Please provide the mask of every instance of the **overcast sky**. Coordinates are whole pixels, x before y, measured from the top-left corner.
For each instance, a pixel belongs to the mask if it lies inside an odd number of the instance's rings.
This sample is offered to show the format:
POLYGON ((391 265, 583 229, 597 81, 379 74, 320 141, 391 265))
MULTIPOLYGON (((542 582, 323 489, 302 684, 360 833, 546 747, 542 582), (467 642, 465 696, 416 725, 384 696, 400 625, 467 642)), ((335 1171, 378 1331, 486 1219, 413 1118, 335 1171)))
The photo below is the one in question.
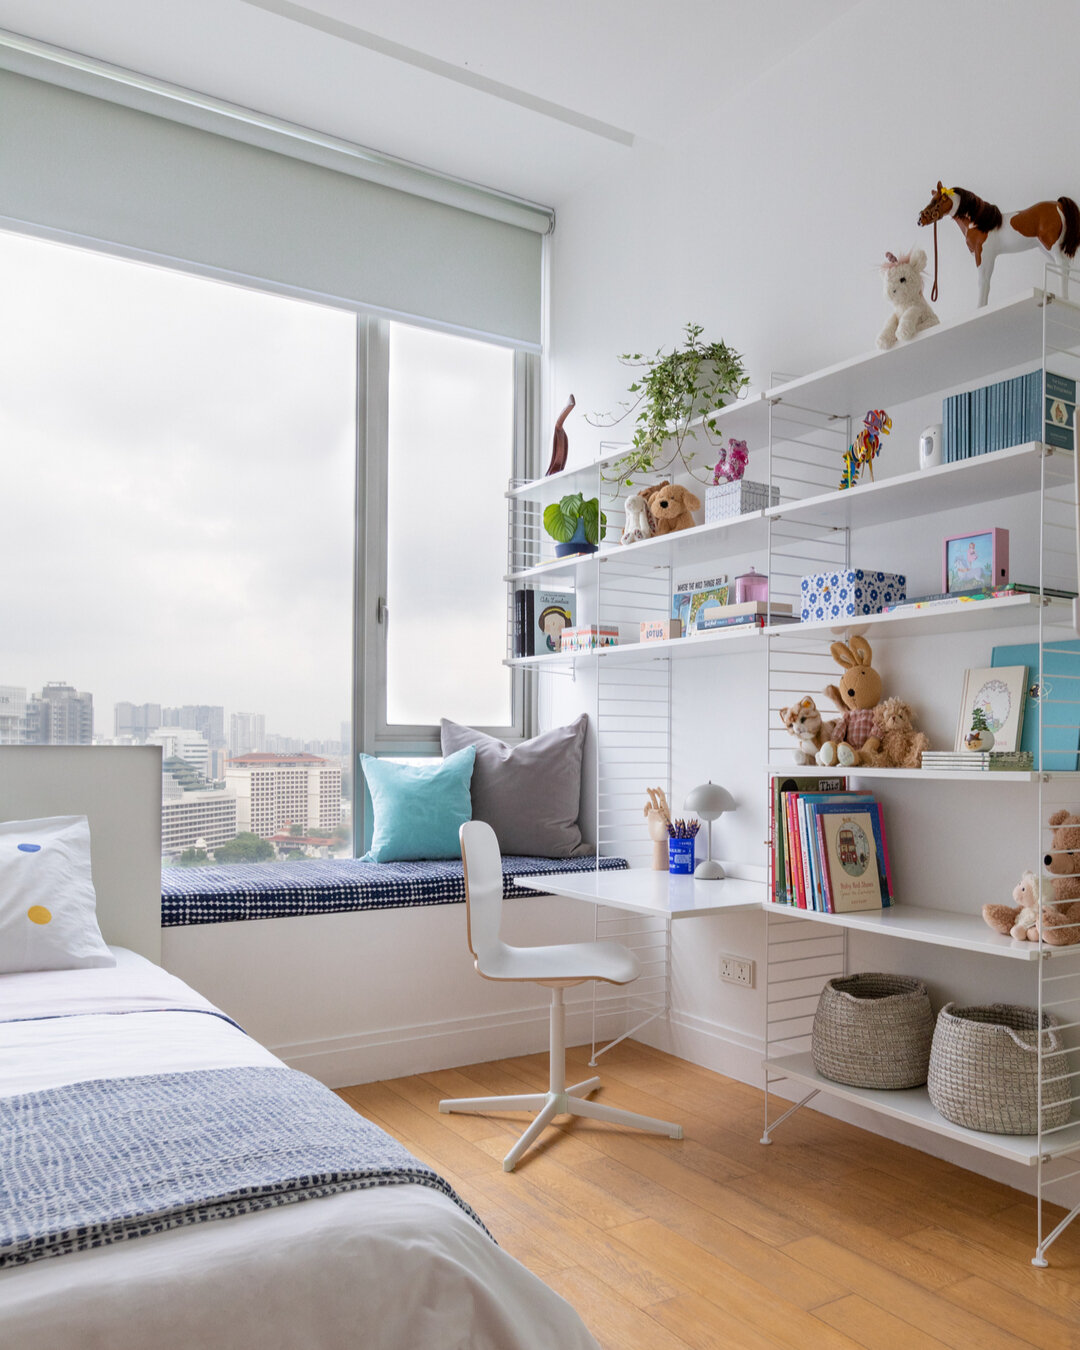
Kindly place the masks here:
POLYGON ((63 680, 94 694, 96 732, 112 735, 114 702, 205 703, 265 714, 269 733, 336 740, 350 709, 354 488, 355 317, 348 313, 0 232, 0 482, 3 486, 0 682, 38 691, 46 680, 63 680))

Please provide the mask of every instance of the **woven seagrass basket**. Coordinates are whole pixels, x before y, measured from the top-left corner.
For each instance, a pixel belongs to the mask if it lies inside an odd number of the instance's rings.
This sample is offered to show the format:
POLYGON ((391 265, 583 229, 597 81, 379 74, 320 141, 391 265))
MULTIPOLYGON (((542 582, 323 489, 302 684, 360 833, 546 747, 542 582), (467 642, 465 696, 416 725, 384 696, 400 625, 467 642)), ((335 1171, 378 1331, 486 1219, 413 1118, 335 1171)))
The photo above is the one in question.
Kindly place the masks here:
MULTIPOLYGON (((980 1131, 1011 1135, 1035 1134, 1038 1130, 1039 1077, 1036 1009, 1004 1004, 960 1007, 950 1002, 940 1012, 933 1039, 928 1081, 929 1099, 940 1114, 955 1124, 980 1131)), ((1070 1116, 1067 1056, 1053 1016, 1043 1013, 1043 1129, 1065 1124, 1070 1116)))
POLYGON ((814 1066, 823 1077, 851 1086, 884 1089, 902 1089, 926 1083, 934 1019, 926 986, 915 978, 883 973, 862 973, 828 980, 822 991, 814 1020, 811 1049, 814 1066))

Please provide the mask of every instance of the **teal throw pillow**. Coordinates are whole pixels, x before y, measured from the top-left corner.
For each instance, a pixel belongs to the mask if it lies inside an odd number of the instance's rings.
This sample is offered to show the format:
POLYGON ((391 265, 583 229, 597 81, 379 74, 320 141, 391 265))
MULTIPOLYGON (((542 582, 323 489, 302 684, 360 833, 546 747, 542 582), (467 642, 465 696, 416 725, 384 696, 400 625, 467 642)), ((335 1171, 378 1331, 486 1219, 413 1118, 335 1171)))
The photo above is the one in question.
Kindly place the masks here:
POLYGON ((407 765, 363 754, 359 757, 373 806, 374 823, 371 846, 361 861, 381 863, 400 861, 456 858, 460 856, 459 826, 472 818, 471 783, 476 751, 471 745, 429 765, 407 765))

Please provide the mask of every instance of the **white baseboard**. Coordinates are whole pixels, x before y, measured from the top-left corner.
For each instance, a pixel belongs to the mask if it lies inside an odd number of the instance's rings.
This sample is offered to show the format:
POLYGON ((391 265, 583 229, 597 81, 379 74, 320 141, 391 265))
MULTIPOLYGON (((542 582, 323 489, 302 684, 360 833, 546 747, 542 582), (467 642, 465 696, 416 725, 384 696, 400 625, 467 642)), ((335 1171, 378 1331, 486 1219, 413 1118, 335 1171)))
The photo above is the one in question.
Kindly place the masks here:
MULTIPOLYGON (((332 1088, 354 1085, 463 1065, 546 1051, 549 1043, 549 1002, 514 1011, 384 1029, 369 1033, 355 1033, 324 1039, 269 1046, 290 1067, 306 1072, 332 1088)), ((592 997, 567 1004, 566 1036, 568 1046, 590 1043, 592 1032, 592 997)))

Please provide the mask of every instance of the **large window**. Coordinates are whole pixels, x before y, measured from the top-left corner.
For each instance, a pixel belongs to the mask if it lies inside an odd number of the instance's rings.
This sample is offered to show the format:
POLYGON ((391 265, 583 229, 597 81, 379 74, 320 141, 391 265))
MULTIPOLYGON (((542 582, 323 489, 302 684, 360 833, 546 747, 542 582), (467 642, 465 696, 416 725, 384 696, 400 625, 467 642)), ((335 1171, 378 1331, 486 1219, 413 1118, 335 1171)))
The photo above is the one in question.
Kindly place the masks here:
POLYGON ((3 655, 0 659, 0 743, 161 743, 165 759, 162 857, 172 864, 351 853, 349 814, 356 449, 356 314, 9 233, 0 234, 0 441, 5 465, 3 655))
POLYGON ((514 736, 525 729, 525 699, 506 667, 506 482, 526 465, 525 388, 536 362, 514 349, 12 233, 0 233, 0 438, 5 464, 0 743, 157 743, 164 752, 162 851, 167 866, 350 855, 353 841, 354 748, 401 754, 432 754, 442 715, 514 736))

